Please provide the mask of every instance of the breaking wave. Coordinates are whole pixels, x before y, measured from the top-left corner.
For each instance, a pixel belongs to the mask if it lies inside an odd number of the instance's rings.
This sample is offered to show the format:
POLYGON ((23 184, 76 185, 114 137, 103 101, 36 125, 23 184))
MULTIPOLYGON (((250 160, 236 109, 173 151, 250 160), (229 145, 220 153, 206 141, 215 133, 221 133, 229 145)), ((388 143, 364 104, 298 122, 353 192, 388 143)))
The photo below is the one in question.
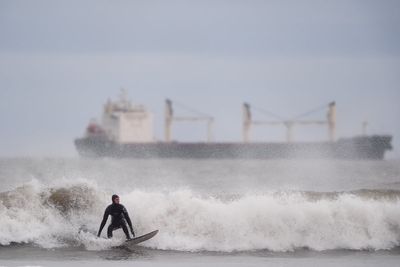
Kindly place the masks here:
MULTIPOLYGON (((189 190, 157 191, 136 190, 121 196, 121 201, 127 208, 131 215, 136 233, 144 233, 157 229, 161 230, 158 235, 143 245, 157 249, 188 251, 219 251, 224 252, 258 250, 289 251, 304 248, 320 251, 336 249, 369 250, 391 249, 400 246, 400 190, 362 190, 350 192, 332 192, 328 193, 292 191, 224 196, 204 196, 198 195, 189 190)), ((34 181, 9 191, 0 193, 0 245, 7 246, 26 243, 48 248, 71 246, 80 246, 90 250, 99 250, 108 249, 120 243, 123 238, 123 231, 117 231, 113 240, 100 239, 95 236, 110 195, 89 181, 63 182, 56 186, 48 187, 34 181)))

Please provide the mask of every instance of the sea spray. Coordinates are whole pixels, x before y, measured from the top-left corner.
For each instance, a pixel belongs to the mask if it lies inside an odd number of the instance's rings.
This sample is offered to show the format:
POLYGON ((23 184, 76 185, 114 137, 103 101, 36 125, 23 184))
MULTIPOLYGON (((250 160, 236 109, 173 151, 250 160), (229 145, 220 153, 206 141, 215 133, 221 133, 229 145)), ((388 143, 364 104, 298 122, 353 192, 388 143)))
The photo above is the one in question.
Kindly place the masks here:
POLYGON ((305 247, 316 250, 339 249, 389 249, 399 245, 400 207, 399 199, 395 200, 361 198, 354 194, 342 193, 336 199, 328 198, 315 201, 309 199, 306 194, 293 192, 285 194, 268 193, 261 195, 246 195, 232 201, 226 202, 213 198, 202 198, 195 196, 189 191, 177 191, 168 194, 133 192, 127 197, 139 216, 139 225, 145 225, 159 223, 160 236, 151 243, 154 248, 196 251, 200 250, 223 251, 240 251, 266 249, 273 251, 287 251, 305 247))
MULTIPOLYGON (((225 252, 254 250, 291 251, 300 248, 306 248, 319 251, 335 249, 370 250, 390 249, 400 245, 400 191, 364 190, 349 192, 332 192, 328 193, 312 192, 270 192, 238 195, 229 198, 199 195, 189 190, 176 190, 170 191, 134 190, 127 194, 121 195, 121 201, 127 208, 133 220, 136 233, 144 233, 157 229, 161 230, 156 238, 148 241, 145 245, 153 248, 186 251, 221 251, 225 252)), ((61 182, 58 186, 46 187, 38 182, 26 184, 13 190, 0 193, 0 245, 8 245, 15 243, 30 243, 47 248, 66 246, 82 246, 87 249, 94 250, 109 249, 123 239, 122 231, 118 231, 114 240, 98 239, 95 235, 105 207, 109 204, 108 195, 90 182, 79 181, 65 183, 61 182), (80 231, 84 225, 88 231, 80 231)))

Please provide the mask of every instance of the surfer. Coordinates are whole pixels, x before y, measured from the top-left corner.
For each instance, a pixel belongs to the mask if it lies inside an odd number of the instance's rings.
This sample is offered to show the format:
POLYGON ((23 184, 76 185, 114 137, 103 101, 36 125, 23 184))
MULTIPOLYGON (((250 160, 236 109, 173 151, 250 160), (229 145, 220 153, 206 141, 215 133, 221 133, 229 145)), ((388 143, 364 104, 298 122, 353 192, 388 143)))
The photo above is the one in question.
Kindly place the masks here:
POLYGON ((122 228, 128 240, 131 239, 128 230, 126 223, 128 223, 133 237, 135 236, 130 218, 126 209, 123 205, 119 203, 120 200, 118 195, 112 195, 112 203, 106 208, 103 219, 100 226, 97 237, 100 237, 102 230, 105 225, 109 215, 111 215, 112 219, 111 223, 108 228, 107 233, 108 238, 112 238, 112 232, 117 229, 122 228))

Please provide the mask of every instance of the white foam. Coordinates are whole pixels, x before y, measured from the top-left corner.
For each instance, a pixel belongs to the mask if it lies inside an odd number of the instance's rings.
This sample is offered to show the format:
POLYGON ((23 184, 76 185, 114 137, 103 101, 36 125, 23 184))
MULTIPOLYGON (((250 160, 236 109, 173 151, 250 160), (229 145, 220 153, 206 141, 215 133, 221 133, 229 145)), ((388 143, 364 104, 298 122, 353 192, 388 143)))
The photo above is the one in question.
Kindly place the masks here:
POLYGON ((137 224, 145 231, 160 229, 159 235, 147 243, 154 248, 195 251, 200 250, 223 251, 236 251, 266 249, 274 251, 287 251, 305 247, 316 250, 339 249, 389 249, 400 244, 400 201, 367 200, 351 195, 342 195, 336 199, 311 201, 300 194, 292 194, 280 195, 270 194, 245 196, 233 201, 225 202, 212 198, 201 198, 194 195, 189 191, 179 191, 166 194, 154 193, 147 193, 138 191, 132 193, 125 197, 128 207, 133 207, 135 211, 137 224))
MULTIPOLYGON (((319 251, 331 249, 373 249, 390 249, 400 245, 400 199, 367 198, 351 194, 341 194, 334 198, 330 197, 313 200, 301 193, 292 192, 279 194, 272 193, 244 195, 230 200, 199 196, 188 190, 153 192, 136 190, 121 196, 122 203, 126 206, 131 216, 137 234, 149 232, 156 229, 160 230, 159 235, 143 244, 152 248, 191 251, 241 251, 267 249, 273 251, 289 251, 304 247, 319 251)), ((80 191, 74 189, 82 187, 88 191, 89 198, 77 201, 74 205, 85 203, 83 207, 71 205, 71 210, 63 211, 46 200, 54 190, 37 184, 29 184, 1 196, 0 209, 0 245, 8 245, 13 242, 22 243, 34 243, 47 248, 63 246, 83 246, 90 250, 103 250, 118 245, 123 239, 123 231, 117 231, 114 239, 110 240, 96 237, 92 232, 96 232, 101 221, 104 209, 108 203, 108 196, 93 184, 80 181, 75 183, 61 183, 58 188, 65 188, 71 195, 69 202, 77 198, 80 191), (89 227, 89 232, 78 231, 83 224, 89 227)))

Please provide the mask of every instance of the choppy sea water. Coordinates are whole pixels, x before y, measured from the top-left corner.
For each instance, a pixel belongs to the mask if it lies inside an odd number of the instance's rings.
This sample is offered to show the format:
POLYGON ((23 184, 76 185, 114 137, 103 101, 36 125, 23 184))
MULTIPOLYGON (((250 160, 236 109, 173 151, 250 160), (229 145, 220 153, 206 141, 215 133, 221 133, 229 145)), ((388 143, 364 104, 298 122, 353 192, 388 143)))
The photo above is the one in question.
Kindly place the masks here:
POLYGON ((65 266, 70 265, 101 266, 110 264, 123 266, 138 265, 175 265, 187 266, 224 265, 259 266, 271 265, 294 266, 324 265, 331 266, 346 265, 353 266, 378 265, 395 266, 400 260, 400 162, 395 160, 383 161, 273 160, 158 160, 104 159, 56 159, 52 158, 34 159, 0 159, 0 266, 65 266), (137 234, 159 229, 159 235, 137 247, 118 247, 123 241, 124 235, 120 229, 112 240, 98 239, 93 233, 97 231, 104 211, 114 193, 119 194, 130 214, 137 234))

